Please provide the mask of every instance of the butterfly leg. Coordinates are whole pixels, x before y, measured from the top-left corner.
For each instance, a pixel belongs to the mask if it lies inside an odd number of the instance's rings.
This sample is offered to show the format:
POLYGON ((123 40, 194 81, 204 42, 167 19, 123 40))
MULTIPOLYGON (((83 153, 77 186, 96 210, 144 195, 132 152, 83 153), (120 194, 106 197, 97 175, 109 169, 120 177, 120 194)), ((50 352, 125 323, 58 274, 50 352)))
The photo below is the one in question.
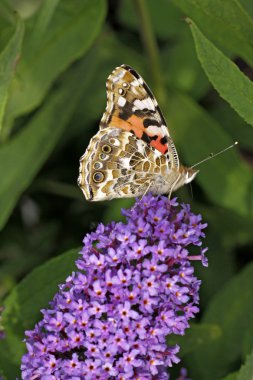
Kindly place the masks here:
POLYGON ((178 182, 181 176, 182 175, 179 175, 176 180, 172 185, 170 189, 169 196, 168 194, 168 199, 170 199, 172 194, 173 190, 178 182))
POLYGON ((148 184, 147 188, 141 197, 140 199, 141 201, 148 192, 150 188, 153 183, 153 181, 150 181, 149 186, 148 184))

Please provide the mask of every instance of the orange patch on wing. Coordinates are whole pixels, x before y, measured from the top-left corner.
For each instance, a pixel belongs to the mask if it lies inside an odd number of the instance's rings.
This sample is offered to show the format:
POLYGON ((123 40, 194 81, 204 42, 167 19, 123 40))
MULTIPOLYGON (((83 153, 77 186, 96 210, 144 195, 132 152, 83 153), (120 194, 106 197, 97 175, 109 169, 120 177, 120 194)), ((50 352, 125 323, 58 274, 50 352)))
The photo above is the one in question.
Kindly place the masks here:
POLYGON ((127 119, 127 121, 129 124, 130 122, 131 128, 134 132, 137 137, 141 138, 143 133, 144 131, 145 133, 145 128, 143 124, 143 119, 135 115, 132 115, 131 117, 127 119))
POLYGON ((152 140, 149 145, 153 147, 162 153, 163 154, 167 153, 168 149, 168 144, 166 143, 167 144, 162 144, 161 141, 161 136, 159 136, 156 140, 152 140))
POLYGON ((130 124, 126 121, 116 116, 112 116, 111 120, 109 124, 110 127, 120 128, 125 130, 129 131, 131 128, 130 124))
MULTIPOLYGON (((147 133, 147 132, 143 124, 143 119, 135 115, 132 115, 131 117, 126 120, 124 120, 116 116, 113 116, 109 125, 111 127, 120 128, 124 130, 133 132, 138 138, 142 139, 143 133, 147 133)), ((161 141, 162 136, 157 136, 159 137, 155 140, 151 140, 150 145, 159 151, 163 154, 165 154, 168 150, 168 144, 162 144, 161 141)))
POLYGON ((127 131, 133 131, 133 132, 136 136, 137 137, 141 139, 144 131, 145 131, 145 128, 144 128, 142 119, 136 116, 137 115, 132 115, 129 119, 125 120, 124 120, 116 116, 112 116, 111 122, 110 122, 109 126, 123 129, 127 131))

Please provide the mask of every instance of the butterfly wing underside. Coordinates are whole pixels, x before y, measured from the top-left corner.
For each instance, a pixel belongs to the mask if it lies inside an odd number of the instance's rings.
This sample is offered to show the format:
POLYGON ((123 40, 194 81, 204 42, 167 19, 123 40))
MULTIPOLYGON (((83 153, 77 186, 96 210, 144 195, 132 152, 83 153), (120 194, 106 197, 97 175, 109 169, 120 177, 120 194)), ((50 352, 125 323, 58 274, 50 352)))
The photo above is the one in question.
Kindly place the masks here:
POLYGON ((106 85, 107 89, 107 103, 106 110, 101 120, 100 127, 102 129, 106 127, 120 128, 131 132, 135 134, 137 138, 144 140, 145 142, 159 151, 163 154, 173 155, 172 160, 173 166, 178 166, 178 156, 175 147, 171 138, 162 113, 151 91, 141 76, 133 69, 126 65, 122 65, 114 70, 108 78, 106 85))
MULTIPOLYGON (((161 193, 164 185, 158 178, 166 176, 174 167, 176 171, 179 167, 178 156, 161 111, 151 91, 141 77, 129 66, 123 65, 114 70, 107 80, 107 103, 106 110, 101 119, 99 132, 92 138, 85 154, 81 157, 78 182, 87 200, 100 200, 121 197, 130 197, 142 195, 149 189, 154 193, 161 193)), ((172 174, 171 181, 175 180, 172 174)))

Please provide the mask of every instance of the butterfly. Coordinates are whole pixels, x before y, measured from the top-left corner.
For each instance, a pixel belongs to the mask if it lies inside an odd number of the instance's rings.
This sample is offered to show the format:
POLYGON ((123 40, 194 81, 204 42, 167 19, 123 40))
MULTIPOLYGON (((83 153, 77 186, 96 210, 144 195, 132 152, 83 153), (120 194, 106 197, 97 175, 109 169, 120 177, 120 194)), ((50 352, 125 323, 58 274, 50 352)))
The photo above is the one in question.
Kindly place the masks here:
POLYGON ((199 170, 185 167, 180 163, 176 149, 167 127, 162 113, 151 91, 140 75, 131 67, 124 64, 114 70, 108 78, 106 85, 107 89, 107 106, 101 120, 98 133, 92 138, 80 161, 78 184, 82 190, 86 199, 92 201, 109 200, 114 198, 143 196, 149 191, 155 195, 168 194, 170 198, 171 193, 194 179, 199 170))

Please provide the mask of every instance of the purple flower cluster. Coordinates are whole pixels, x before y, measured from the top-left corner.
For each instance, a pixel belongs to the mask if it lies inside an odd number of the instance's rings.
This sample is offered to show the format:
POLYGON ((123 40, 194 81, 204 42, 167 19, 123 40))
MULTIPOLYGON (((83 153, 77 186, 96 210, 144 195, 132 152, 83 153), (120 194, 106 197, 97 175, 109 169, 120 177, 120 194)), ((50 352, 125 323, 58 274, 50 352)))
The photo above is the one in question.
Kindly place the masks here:
POLYGON ((207 249, 201 249, 201 239, 204 235, 203 230, 207 225, 201 223, 201 216, 192 214, 189 205, 178 205, 175 199, 169 201, 167 197, 146 195, 142 200, 138 200, 132 208, 123 212, 127 220, 126 224, 114 222, 106 226, 102 224, 84 238, 84 245, 77 263, 78 270, 68 277, 52 301, 49 309, 43 311, 43 318, 32 331, 26 331, 27 352, 22 359, 22 380, 38 379, 47 380, 65 379, 80 380, 133 379, 137 380, 160 379, 169 379, 167 368, 178 362, 179 345, 167 346, 166 337, 171 334, 184 334, 185 329, 189 327, 188 321, 198 312, 199 290, 200 282, 194 275, 192 260, 201 260, 204 266, 208 264, 204 254, 207 249), (188 246, 200 246, 198 255, 189 255, 188 246))

